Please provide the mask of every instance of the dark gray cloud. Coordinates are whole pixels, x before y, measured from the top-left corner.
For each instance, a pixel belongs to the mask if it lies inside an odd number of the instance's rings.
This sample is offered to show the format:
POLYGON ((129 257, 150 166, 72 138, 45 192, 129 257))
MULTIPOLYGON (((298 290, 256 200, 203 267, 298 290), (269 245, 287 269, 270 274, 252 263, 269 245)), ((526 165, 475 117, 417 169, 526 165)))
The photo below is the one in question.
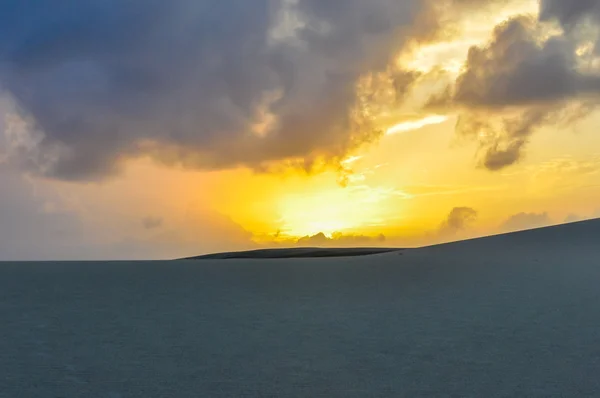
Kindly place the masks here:
POLYGON ((554 107, 535 107, 518 112, 511 116, 495 117, 487 111, 462 111, 455 129, 458 136, 472 137, 479 141, 480 145, 479 152, 479 164, 489 170, 495 171, 516 163, 521 157, 531 134, 539 127, 553 120, 559 119, 562 114, 561 110, 554 107))
POLYGON ((517 16, 497 26, 489 42, 484 46, 470 48, 463 70, 452 87, 430 101, 429 107, 455 107, 461 112, 456 128, 457 135, 473 138, 480 142, 479 157, 480 165, 490 170, 499 170, 519 161, 532 134, 540 127, 551 124, 567 125, 586 115, 597 106, 600 95, 600 75, 582 71, 581 60, 576 53, 577 42, 563 35, 544 38, 541 33, 541 26, 531 17, 517 16))
POLYGON ((364 72, 384 70, 393 55, 403 46, 407 37, 402 30, 411 24, 422 5, 420 0, 330 0, 299 0, 295 3, 281 0, 175 0, 167 2, 156 0, 86 0, 66 2, 7 0, 0 5, 0 85, 17 103, 23 116, 30 120, 30 129, 40 134, 39 143, 14 148, 20 166, 47 176, 73 180, 99 178, 117 172, 122 159, 147 153, 164 162, 202 168, 223 168, 241 164, 258 167, 266 162, 293 158, 338 157, 354 146, 376 138, 381 133, 368 124, 369 113, 356 108, 355 82, 364 72))
POLYGON ((598 24, 600 24, 600 2, 596 0, 579 0, 575 1, 567 0, 540 0, 540 21, 558 21, 564 30, 566 35, 572 37, 576 37, 585 31, 584 36, 588 39, 595 41, 594 49, 594 56, 600 55, 600 33, 598 30, 598 24), (588 29, 591 25, 592 29, 588 29))
POLYGON ((594 73, 586 73, 581 70, 580 60, 576 53, 577 43, 564 36, 555 36, 545 39, 541 37, 539 26, 533 18, 525 16, 517 16, 497 26, 494 30, 490 41, 484 46, 474 46, 470 48, 463 70, 457 79, 455 85, 442 94, 431 99, 429 106, 440 106, 451 105, 483 109, 499 109, 532 105, 555 104, 581 96, 600 96, 600 76, 594 73))
POLYGON ((459 231, 464 230, 473 224, 477 219, 478 215, 477 211, 472 208, 468 207, 456 207, 451 210, 446 219, 441 225, 439 231, 439 235, 452 235, 459 231))
POLYGON ((581 73, 577 68, 578 61, 574 44, 561 36, 548 39, 540 44, 535 21, 527 17, 516 17, 496 27, 491 40, 486 47, 472 47, 468 54, 465 69, 457 79, 453 98, 453 102, 471 107, 497 107, 516 106, 559 101, 585 93, 596 94, 600 93, 600 77, 581 73))
POLYGON ((574 27, 578 23, 587 18, 591 19, 600 20, 600 2, 597 0, 540 0, 540 19, 545 20, 556 19, 565 27, 569 29, 574 27))
POLYGON ((539 213, 531 213, 521 212, 510 217, 501 225, 500 230, 506 232, 522 230, 543 227, 552 224, 552 222, 547 212, 539 213))

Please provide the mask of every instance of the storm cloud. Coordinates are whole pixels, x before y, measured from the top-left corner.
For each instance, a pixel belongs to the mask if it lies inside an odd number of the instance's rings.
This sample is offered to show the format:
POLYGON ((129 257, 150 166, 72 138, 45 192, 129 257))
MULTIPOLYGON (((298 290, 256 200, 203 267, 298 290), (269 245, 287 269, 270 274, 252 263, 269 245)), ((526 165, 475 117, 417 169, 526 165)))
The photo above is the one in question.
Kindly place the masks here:
POLYGON ((540 0, 540 18, 543 20, 557 19, 561 24, 564 27, 571 29, 578 23, 585 19, 590 19, 600 21, 600 3, 596 0, 540 0))
MULTIPOLYGON (((441 94, 432 98, 428 106, 440 108, 456 108, 460 114, 456 129, 457 135, 474 138, 480 143, 479 158, 480 165, 490 170, 499 170, 519 161, 532 134, 541 127, 552 124, 568 125, 586 115, 597 106, 600 93, 600 73, 585 65, 579 52, 581 43, 565 33, 548 35, 546 27, 537 19, 530 16, 516 16, 502 23, 495 28, 487 45, 471 47, 462 70, 454 85, 441 94)), ((552 8, 549 3, 542 4, 542 14, 549 18, 550 9, 558 9, 561 2, 557 1, 552 8)), ((560 13, 556 18, 563 20, 560 13)))
POLYGON ((369 113, 357 105, 356 82, 363 74, 385 70, 390 60, 410 38, 406 32, 424 4, 417 0, 330 0, 175 0, 167 2, 156 0, 88 0, 59 2, 7 0, 0 7, 0 90, 13 103, 22 124, 26 125, 12 149, 12 161, 29 171, 49 177, 73 180, 99 179, 117 172, 124 159, 147 154, 162 162, 198 168, 222 168, 240 165, 258 167, 268 162, 301 158, 309 163, 316 158, 337 159, 353 147, 377 138, 382 133, 369 123, 369 113))
POLYGON ((457 80, 454 99, 457 103, 473 107, 498 107, 527 105, 539 103, 560 101, 580 94, 591 93, 597 94, 600 90, 600 76, 583 74, 577 68, 578 61, 575 45, 561 36, 550 38, 540 44, 535 20, 522 16, 511 19, 495 28, 492 39, 486 47, 472 47, 469 52, 464 71, 457 80))

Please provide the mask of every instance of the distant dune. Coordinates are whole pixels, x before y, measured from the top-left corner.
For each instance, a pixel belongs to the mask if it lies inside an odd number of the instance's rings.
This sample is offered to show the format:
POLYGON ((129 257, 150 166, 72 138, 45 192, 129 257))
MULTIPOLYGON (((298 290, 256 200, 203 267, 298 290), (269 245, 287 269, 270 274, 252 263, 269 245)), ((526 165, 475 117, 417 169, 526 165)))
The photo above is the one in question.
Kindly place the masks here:
MULTIPOLYGON (((329 248, 319 247, 307 248, 303 247, 297 248, 292 248, 262 249, 245 251, 217 253, 190 257, 181 259, 182 260, 212 260, 235 259, 271 259, 304 258, 343 257, 363 256, 416 249, 394 248, 329 248)), ((449 245, 458 245, 475 242, 483 243, 491 239, 496 243, 501 241, 517 239, 523 244, 535 244, 540 243, 545 244, 545 242, 536 242, 542 233, 546 238, 562 234, 565 228, 571 228, 576 225, 581 229, 586 228, 585 226, 595 222, 600 222, 600 219, 594 220, 580 221, 567 224, 545 227, 481 237, 460 241, 446 243, 422 247, 421 249, 437 247, 443 247, 449 245)))
POLYGON ((285 248, 281 249, 263 249, 247 251, 219 253, 187 258, 182 260, 198 260, 221 259, 274 259, 297 258, 311 258, 334 257, 344 257, 361 256, 385 253, 389 252, 403 250, 398 248, 285 248))
POLYGON ((0 397, 223 397, 317 397, 340 398, 377 397, 600 397, 600 220, 596 220, 417 249, 358 257, 144 262, 66 263, 0 263, 0 318, 2 322, 0 397))

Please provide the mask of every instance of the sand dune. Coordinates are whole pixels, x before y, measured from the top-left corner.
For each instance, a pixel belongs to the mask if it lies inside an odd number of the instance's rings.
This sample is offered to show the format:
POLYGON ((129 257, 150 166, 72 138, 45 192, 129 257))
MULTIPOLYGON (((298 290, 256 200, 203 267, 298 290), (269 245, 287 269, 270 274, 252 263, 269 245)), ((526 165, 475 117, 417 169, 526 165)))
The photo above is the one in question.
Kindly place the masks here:
POLYGON ((403 250, 399 248, 316 248, 293 248, 271 249, 263 249, 247 251, 218 253, 214 254, 204 255, 183 259, 187 260, 231 259, 274 259, 297 258, 311 258, 334 257, 342 257, 363 256, 403 250))
POLYGON ((0 397, 478 397, 600 397, 600 220, 578 223, 414 250, 344 258, 103 263, 0 263, 0 318, 3 327, 0 342, 0 397))

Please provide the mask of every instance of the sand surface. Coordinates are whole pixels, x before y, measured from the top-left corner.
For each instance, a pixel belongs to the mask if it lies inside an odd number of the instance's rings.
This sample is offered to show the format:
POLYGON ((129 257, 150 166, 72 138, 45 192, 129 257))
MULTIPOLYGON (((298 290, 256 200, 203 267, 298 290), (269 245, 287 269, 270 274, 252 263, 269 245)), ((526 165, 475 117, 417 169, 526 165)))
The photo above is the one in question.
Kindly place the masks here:
POLYGON ((307 259, 101 263, 0 263, 0 397, 106 397, 506 397, 600 397, 600 220, 558 227, 422 249, 360 257, 307 259))
POLYGON ((193 257, 183 260, 231 259, 274 259, 297 258, 312 258, 335 257, 345 257, 362 256, 392 252, 403 250, 399 248, 283 248, 281 249, 263 249, 247 251, 218 253, 193 257))

